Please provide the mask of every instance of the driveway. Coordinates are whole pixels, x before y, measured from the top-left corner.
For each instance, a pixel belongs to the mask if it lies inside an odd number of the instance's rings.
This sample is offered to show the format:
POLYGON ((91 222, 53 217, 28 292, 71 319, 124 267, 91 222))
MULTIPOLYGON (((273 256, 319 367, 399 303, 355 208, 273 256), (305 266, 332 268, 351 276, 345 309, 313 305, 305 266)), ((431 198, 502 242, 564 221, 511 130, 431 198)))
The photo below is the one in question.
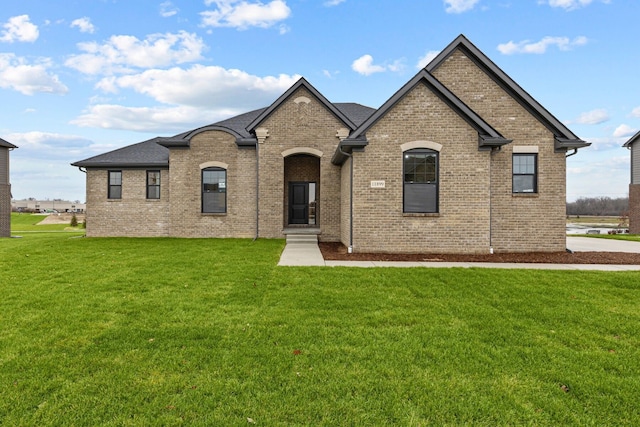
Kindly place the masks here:
POLYGON ((605 239, 585 237, 572 237, 566 237, 567 244, 567 248, 575 252, 617 252, 640 253, 640 242, 635 242, 609 239, 605 239))

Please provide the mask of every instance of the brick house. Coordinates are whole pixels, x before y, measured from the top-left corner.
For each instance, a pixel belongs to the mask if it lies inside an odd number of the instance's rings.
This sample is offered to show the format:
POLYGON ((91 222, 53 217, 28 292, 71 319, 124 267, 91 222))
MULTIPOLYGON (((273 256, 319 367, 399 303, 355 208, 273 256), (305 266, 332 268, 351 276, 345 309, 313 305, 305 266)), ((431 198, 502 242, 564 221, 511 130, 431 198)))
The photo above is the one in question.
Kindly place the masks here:
POLYGON ((11 221, 11 192, 9 164, 9 152, 18 147, 0 138, 0 237, 10 237, 11 233, 10 229, 11 221))
POLYGON ((465 253, 555 251, 565 250, 566 156, 589 144, 581 140, 521 88, 462 34, 377 110, 354 103, 332 103, 302 78, 268 107, 171 137, 159 137, 72 164, 87 172, 87 236, 278 237, 301 228, 318 235, 320 241, 340 241, 355 252, 416 252, 465 253))
POLYGON ((629 188, 629 232, 635 234, 640 234, 640 142, 640 132, 638 132, 625 143, 624 147, 629 149, 631 153, 631 176, 629 188))

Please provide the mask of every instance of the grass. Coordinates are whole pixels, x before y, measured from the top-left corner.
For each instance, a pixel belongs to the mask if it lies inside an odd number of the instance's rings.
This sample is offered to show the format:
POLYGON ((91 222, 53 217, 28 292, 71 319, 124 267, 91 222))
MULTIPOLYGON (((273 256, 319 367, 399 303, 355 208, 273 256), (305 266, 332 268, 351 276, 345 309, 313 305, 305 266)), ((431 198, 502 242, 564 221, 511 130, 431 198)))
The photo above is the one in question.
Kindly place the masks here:
POLYGON ((572 235, 575 237, 579 236, 580 237, 585 237, 596 238, 616 240, 635 241, 640 242, 640 235, 634 234, 610 234, 612 235, 606 234, 585 234, 583 235, 572 235))
POLYGON ((14 233, 49 232, 58 232, 62 231, 75 232, 80 232, 84 233, 84 229, 80 227, 70 227, 70 224, 40 224, 46 217, 45 215, 41 215, 25 213, 21 213, 11 212, 11 232, 14 233))
POLYGON ((612 216, 571 216, 567 218, 567 223, 578 224, 601 225, 611 227, 616 227, 620 222, 620 217, 612 216))
POLYGON ((78 238, 72 233, 32 233, 20 239, 0 239, 0 425, 87 425, 126 426, 167 425, 461 425, 636 425, 640 424, 640 272, 615 273, 465 269, 426 269, 288 268, 276 266, 284 241, 263 240, 78 238))

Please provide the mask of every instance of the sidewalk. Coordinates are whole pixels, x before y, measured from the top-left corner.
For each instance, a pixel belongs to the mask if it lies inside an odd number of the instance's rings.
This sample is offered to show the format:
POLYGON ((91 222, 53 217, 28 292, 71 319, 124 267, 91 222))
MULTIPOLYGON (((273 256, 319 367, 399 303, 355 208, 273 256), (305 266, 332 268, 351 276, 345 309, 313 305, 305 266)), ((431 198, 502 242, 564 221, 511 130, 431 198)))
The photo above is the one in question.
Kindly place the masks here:
POLYGON ((552 264, 530 263, 495 263, 461 262, 405 262, 383 261, 325 261, 317 244, 287 244, 284 249, 279 262, 278 266, 315 266, 338 267, 359 267, 363 268, 382 267, 398 267, 407 268, 411 267, 434 268, 494 268, 498 269, 567 270, 606 271, 640 271, 640 265, 587 264, 552 264))

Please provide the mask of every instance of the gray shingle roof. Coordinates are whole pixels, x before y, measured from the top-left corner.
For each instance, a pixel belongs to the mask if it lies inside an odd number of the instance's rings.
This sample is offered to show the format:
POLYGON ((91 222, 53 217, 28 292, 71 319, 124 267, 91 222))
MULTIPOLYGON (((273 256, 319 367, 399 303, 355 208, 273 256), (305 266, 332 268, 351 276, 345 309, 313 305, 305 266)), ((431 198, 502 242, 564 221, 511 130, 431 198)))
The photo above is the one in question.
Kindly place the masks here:
MULTIPOLYGON (((255 119, 265 112, 268 108, 262 108, 245 113, 205 126, 181 133, 171 137, 158 137, 73 163, 72 166, 105 168, 114 167, 168 167, 169 157, 169 146, 188 146, 190 139, 199 133, 210 130, 222 130, 230 133, 240 139, 253 137, 246 129, 255 119)), ((336 103, 332 105, 358 126, 376 110, 356 103, 336 103)))
POLYGON ((156 143, 160 138, 154 138, 149 140, 128 146, 80 161, 71 164, 72 166, 105 168, 112 167, 168 167, 169 159, 169 149, 156 143))

